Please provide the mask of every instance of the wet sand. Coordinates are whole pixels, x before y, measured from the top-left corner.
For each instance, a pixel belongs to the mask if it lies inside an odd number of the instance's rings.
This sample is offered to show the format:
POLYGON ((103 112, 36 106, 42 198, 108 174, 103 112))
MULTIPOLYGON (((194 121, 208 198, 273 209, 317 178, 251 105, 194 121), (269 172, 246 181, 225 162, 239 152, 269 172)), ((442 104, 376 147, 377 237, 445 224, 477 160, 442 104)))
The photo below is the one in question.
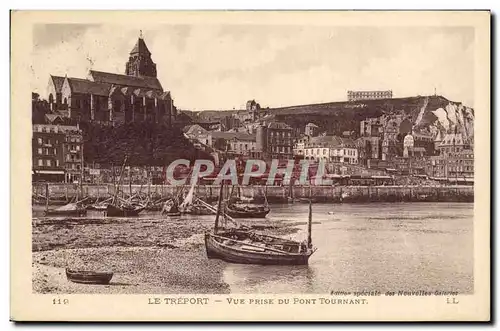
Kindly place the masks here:
MULTIPOLYGON (((33 265, 33 292, 38 293, 97 293, 101 294, 136 293, 213 293, 229 293, 229 287, 222 279, 222 273, 226 265, 224 261, 207 259, 202 235, 213 227, 213 215, 196 219, 182 218, 178 219, 142 218, 94 218, 54 219, 34 218, 32 234, 33 265), (114 275, 109 285, 91 285, 72 283, 66 279, 65 267, 73 269, 104 271, 112 271, 114 275)), ((242 222, 255 225, 266 232, 277 235, 295 233, 294 224, 283 224, 261 221, 242 222)))

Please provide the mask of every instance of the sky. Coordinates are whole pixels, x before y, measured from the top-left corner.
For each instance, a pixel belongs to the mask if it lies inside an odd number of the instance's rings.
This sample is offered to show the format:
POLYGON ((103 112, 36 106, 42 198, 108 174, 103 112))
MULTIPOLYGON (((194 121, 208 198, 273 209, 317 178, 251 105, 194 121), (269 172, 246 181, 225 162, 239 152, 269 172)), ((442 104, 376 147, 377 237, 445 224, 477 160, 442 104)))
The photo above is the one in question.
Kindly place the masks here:
POLYGON ((392 90, 395 97, 438 94, 474 108, 474 29, 469 27, 362 27, 271 25, 152 25, 145 27, 126 25, 40 24, 33 28, 31 89, 45 97, 50 74, 64 76, 85 78, 89 69, 125 74, 125 64, 141 30, 145 41, 157 66, 158 77, 164 89, 171 91, 176 106, 180 109, 198 110, 243 109, 247 100, 255 99, 263 107, 276 107, 347 100, 347 90, 392 90))

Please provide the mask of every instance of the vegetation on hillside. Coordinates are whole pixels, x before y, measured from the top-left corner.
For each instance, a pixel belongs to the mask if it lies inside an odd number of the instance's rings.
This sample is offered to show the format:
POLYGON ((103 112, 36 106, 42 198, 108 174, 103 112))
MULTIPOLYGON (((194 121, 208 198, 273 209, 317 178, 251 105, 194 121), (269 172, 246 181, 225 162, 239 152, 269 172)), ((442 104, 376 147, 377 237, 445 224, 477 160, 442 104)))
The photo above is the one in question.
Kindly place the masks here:
POLYGON ((170 128, 163 124, 156 124, 144 122, 138 123, 130 123, 117 126, 105 126, 87 123, 81 123, 79 127, 83 130, 84 140, 84 157, 87 163, 93 162, 107 164, 122 164, 126 156, 128 156, 127 164, 137 166, 147 165, 162 166, 180 158, 191 160, 198 159, 211 159, 210 155, 202 151, 198 150, 183 136, 182 132, 178 127, 170 128))

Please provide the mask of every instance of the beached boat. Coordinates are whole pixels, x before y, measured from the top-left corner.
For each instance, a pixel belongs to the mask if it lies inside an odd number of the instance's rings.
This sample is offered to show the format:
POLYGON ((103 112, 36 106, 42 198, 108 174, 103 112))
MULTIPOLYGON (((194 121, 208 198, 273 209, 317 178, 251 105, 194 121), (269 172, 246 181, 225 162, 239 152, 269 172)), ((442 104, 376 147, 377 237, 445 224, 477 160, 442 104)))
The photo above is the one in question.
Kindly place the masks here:
POLYGON ((314 249, 308 248, 306 242, 298 242, 260 234, 258 235, 251 231, 245 231, 232 230, 228 231, 223 231, 216 234, 212 233, 206 233, 205 238, 206 250, 208 258, 220 259, 227 262, 243 264, 278 265, 303 265, 308 264, 309 257, 313 254, 314 249))
POLYGON ((240 192, 240 187, 238 187, 238 196, 235 200, 231 199, 234 189, 234 185, 229 200, 230 202, 226 205, 225 210, 225 214, 226 214, 233 218, 264 218, 270 211, 270 209, 266 199, 265 204, 259 204, 249 203, 254 199, 252 198, 248 199, 248 198, 242 196, 240 192), (247 202, 241 202, 245 200, 247 202))
POLYGON ((109 284, 113 276, 113 272, 100 272, 90 271, 72 270, 66 267, 66 273, 67 279, 71 281, 76 283, 89 284, 97 284, 104 285, 109 284))
POLYGON ((194 215, 211 215, 215 214, 213 212, 202 205, 198 204, 192 204, 192 205, 183 210, 183 214, 194 215))
POLYGON ((145 208, 141 206, 125 205, 108 204, 106 207, 106 211, 105 212, 107 217, 137 217, 144 209, 145 208))
POLYGON ((46 209, 44 214, 46 215, 44 216, 75 216, 77 217, 82 216, 86 216, 87 212, 86 208, 80 204, 78 203, 70 203, 65 205, 58 208, 52 209, 46 209))
POLYGON ((260 205, 238 204, 229 204, 231 205, 226 205, 225 209, 225 213, 230 216, 234 218, 264 218, 270 212, 270 208, 266 205, 260 205))
POLYGON ((208 259, 220 259, 227 262, 243 264, 280 265, 302 265, 307 264, 310 257, 316 250, 312 245, 311 235, 312 215, 312 207, 310 203, 309 210, 308 235, 307 241, 301 242, 256 233, 247 229, 238 228, 234 229, 219 229, 219 218, 222 212, 222 189, 223 185, 221 185, 219 200, 215 222, 214 230, 205 234, 205 246, 208 259))

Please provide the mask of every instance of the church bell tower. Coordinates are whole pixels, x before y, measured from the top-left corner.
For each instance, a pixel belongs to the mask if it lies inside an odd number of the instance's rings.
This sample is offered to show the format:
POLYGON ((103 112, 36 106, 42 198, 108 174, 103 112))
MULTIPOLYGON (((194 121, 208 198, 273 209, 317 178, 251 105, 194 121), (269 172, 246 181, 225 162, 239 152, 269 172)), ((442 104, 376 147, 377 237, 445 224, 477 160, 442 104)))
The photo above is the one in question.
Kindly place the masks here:
POLYGON ((146 45, 143 38, 141 31, 138 39, 134 47, 130 53, 129 59, 126 65, 125 75, 141 77, 143 76, 152 77, 157 77, 156 65, 151 58, 151 54, 146 45))

